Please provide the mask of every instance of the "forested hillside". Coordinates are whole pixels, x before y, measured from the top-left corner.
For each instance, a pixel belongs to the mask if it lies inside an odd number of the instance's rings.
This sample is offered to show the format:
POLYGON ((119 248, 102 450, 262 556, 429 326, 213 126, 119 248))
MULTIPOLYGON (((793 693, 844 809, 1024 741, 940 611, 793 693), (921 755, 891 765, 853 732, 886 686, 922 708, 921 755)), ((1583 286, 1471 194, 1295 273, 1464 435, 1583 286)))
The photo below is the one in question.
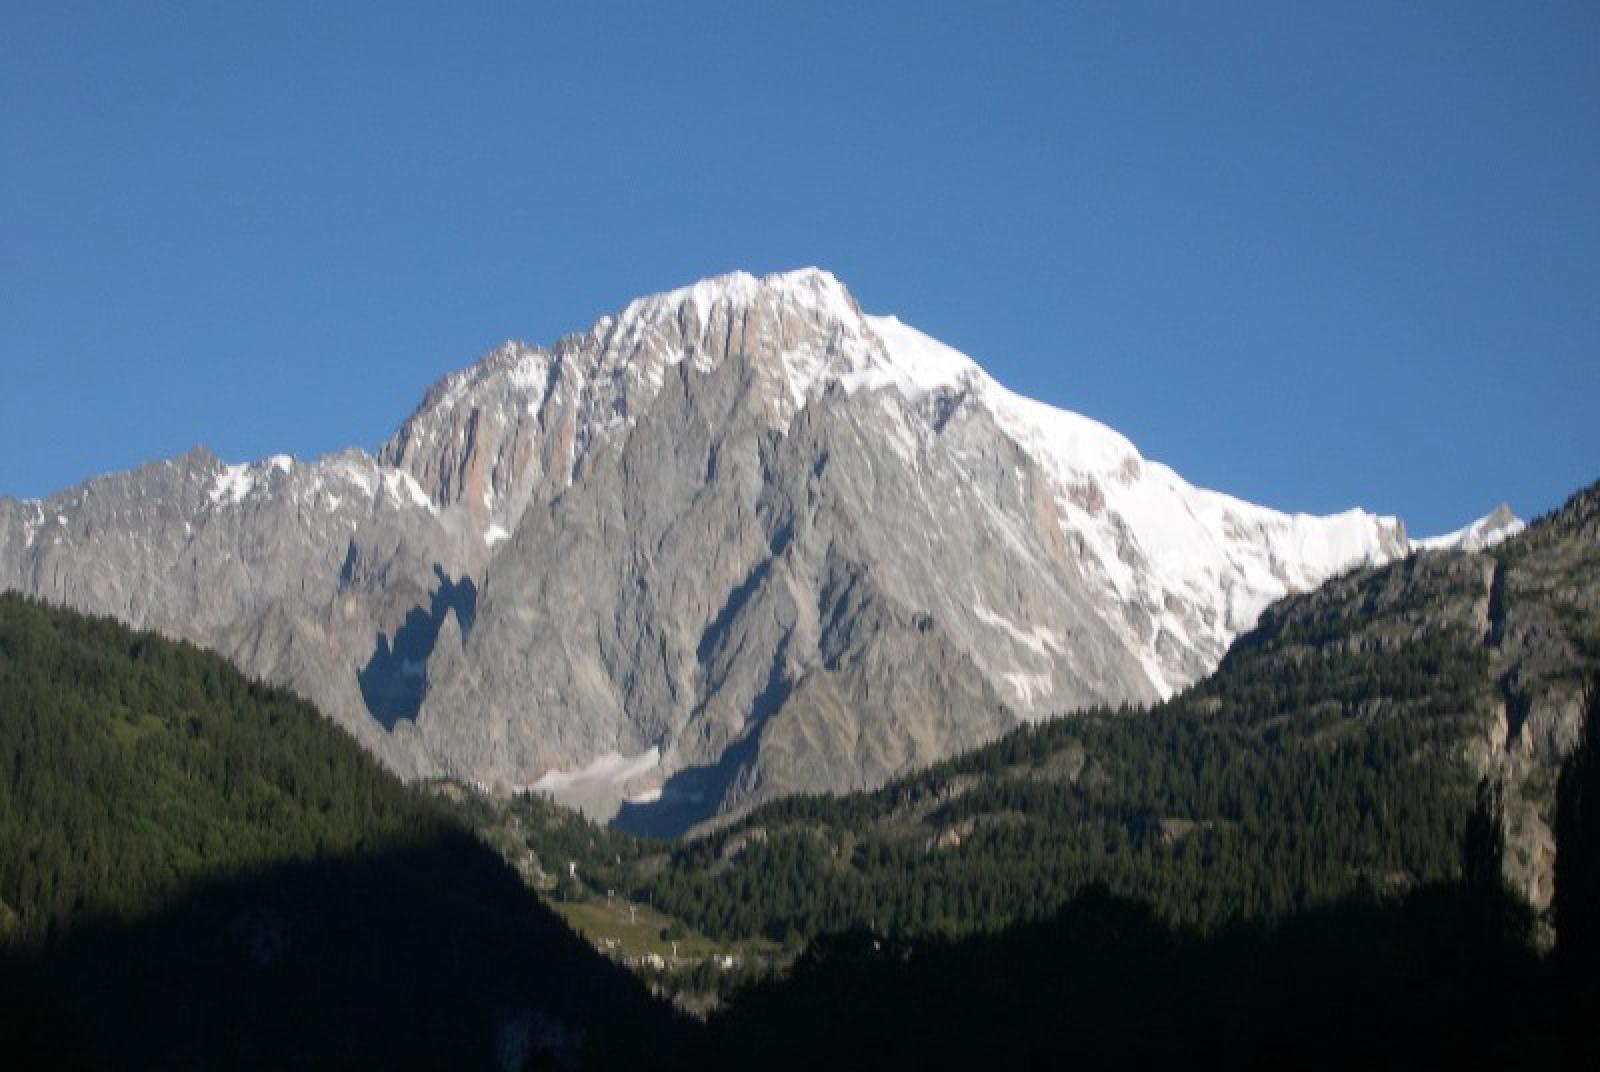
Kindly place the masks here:
POLYGON ((317 858, 386 847, 444 833, 450 827, 441 809, 406 789, 308 705, 282 690, 250 682, 221 660, 187 645, 128 630, 108 620, 77 617, 8 594, 0 597, 0 805, 0 908, 12 939, 39 940, 90 915, 131 918, 155 908, 187 881, 239 874, 279 860, 317 858))
POLYGON ((1560 771, 1555 951, 1542 957, 1533 947, 1533 913, 1502 876, 1501 799, 1488 782, 1476 796, 1459 849, 1460 878, 1418 886, 1399 897, 1363 891, 1268 921, 1236 921, 1203 934, 1162 922, 1148 905, 1090 886, 1042 920, 961 938, 878 934, 862 928, 812 941, 787 978, 771 980, 741 994, 696 1040, 685 1067, 807 1069, 855 1064, 882 1070, 936 1067, 1072 1068, 1439 1068, 1591 1068, 1600 1049, 1600 866, 1600 761, 1600 692, 1590 691, 1577 746, 1560 771))
POLYGON ((623 971, 605 961, 549 914, 510 871, 432 798, 408 790, 310 706, 283 691, 250 683, 220 659, 182 644, 10 596, 0 596, 0 1025, 11 1067, 517 1067, 542 1055, 569 1064, 633 1066, 676 1037, 675 1020, 623 971))

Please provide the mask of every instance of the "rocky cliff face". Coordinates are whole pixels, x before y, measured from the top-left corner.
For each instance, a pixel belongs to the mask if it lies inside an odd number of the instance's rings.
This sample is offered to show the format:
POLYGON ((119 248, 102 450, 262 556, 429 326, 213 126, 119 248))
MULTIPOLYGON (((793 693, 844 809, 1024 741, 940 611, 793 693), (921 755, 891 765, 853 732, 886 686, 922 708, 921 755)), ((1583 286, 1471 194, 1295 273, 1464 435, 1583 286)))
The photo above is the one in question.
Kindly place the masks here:
MULTIPOLYGON (((1427 645, 1448 644, 1481 653, 1482 674, 1472 709, 1459 712, 1467 732, 1455 736, 1457 756, 1474 777, 1485 777, 1503 787, 1507 848, 1504 863, 1508 879, 1536 908, 1548 908, 1553 893, 1555 780, 1561 763, 1574 746, 1581 721, 1584 691, 1600 672, 1600 484, 1575 495, 1561 510, 1492 544, 1492 552, 1427 551, 1384 567, 1353 572, 1306 595, 1274 606, 1235 651, 1264 659, 1300 662, 1336 654, 1363 656, 1404 651, 1418 668, 1428 666, 1427 645)), ((1410 717, 1405 697, 1378 696, 1362 712, 1362 718, 1410 717)))
POLYGON ((1583 715, 1585 691, 1600 682, 1600 487, 1598 483, 1577 494, 1559 510, 1497 550, 1487 636, 1494 692, 1483 748, 1472 756, 1482 771, 1506 786, 1507 866, 1512 878, 1535 906, 1548 907, 1553 893, 1555 783, 1559 766, 1575 745, 1583 715))
POLYGON ((1285 515, 1191 486, 1108 428, 1007 392, 969 359, 891 318, 867 316, 833 276, 813 270, 757 279, 740 273, 642 300, 545 350, 511 343, 440 383, 374 458, 355 450, 306 464, 284 457, 232 467, 203 452, 84 484, 46 502, 0 501, 0 584, 196 640, 310 697, 399 771, 550 788, 663 831, 781 793, 859 788, 990 738, 1014 724, 1095 703, 1146 702, 1206 674, 1270 601, 1356 566, 1404 556, 1409 547, 1401 524, 1355 511, 1329 518, 1285 515))

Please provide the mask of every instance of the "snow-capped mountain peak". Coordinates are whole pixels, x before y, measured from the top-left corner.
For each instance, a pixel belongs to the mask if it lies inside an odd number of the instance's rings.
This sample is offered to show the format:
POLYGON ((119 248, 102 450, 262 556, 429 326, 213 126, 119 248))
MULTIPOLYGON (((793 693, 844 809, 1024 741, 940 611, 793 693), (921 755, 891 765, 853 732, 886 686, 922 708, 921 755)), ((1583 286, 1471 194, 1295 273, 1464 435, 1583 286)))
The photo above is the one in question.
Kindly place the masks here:
MULTIPOLYGON (((1085 416, 1022 396, 995 381, 974 359, 889 315, 868 315, 841 282, 827 271, 811 268, 762 276, 734 272, 640 299, 547 350, 510 343, 439 386, 384 450, 383 461, 409 469, 442 507, 465 501, 488 547, 503 541, 530 502, 545 500, 578 477, 594 450, 625 437, 678 364, 704 375, 731 358, 749 362, 767 397, 767 420, 779 431, 834 385, 851 395, 887 391, 902 401, 904 413, 882 417, 882 435, 904 446, 909 420, 937 444, 928 401, 942 394, 978 411, 1028 459, 1046 486, 1042 500, 1057 529, 1050 537, 1075 549, 1071 565, 1103 590, 1103 619, 1139 657, 1155 693, 1164 695, 1207 672, 1238 633, 1250 627, 1267 603, 1355 566, 1396 557, 1408 548, 1400 522, 1355 510, 1327 518, 1285 514, 1192 486, 1166 465, 1146 460, 1127 437, 1085 416)), ((1025 711, 1053 709, 1055 690, 1021 686, 1008 690, 1025 711)))
POLYGON ((741 271, 639 299, 546 347, 511 341, 437 382, 379 452, 227 466, 208 454, 124 475, 40 504, 0 505, 0 579, 33 592, 210 643, 258 674, 299 687, 399 770, 521 785, 612 786, 626 800, 712 811, 788 791, 858 789, 988 739, 1012 725, 1094 704, 1145 703, 1205 675, 1269 602, 1354 567, 1402 556, 1410 549, 1400 522, 1353 509, 1327 518, 1285 513, 1192 485, 1106 424, 1011 391, 968 356, 892 316, 868 314, 835 276, 815 268, 758 277, 741 271))
POLYGON ((758 276, 738 271, 705 279, 686 286, 633 300, 612 319, 620 325, 649 325, 667 317, 679 317, 683 311, 692 310, 699 325, 709 324, 712 313, 720 307, 747 307, 763 300, 779 305, 814 311, 818 316, 842 322, 861 316, 860 308, 843 284, 832 273, 813 267, 758 276))

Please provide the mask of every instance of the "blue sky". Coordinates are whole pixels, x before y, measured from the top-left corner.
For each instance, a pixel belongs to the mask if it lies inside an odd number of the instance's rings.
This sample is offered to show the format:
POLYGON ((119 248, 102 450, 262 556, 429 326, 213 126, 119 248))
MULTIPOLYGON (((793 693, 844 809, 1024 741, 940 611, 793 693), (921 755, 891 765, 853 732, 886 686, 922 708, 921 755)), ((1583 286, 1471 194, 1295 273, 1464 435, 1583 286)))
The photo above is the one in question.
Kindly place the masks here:
POLYGON ((760 272, 817 264, 836 272, 870 312, 891 312, 966 351, 1012 388, 1108 422, 1193 481, 1287 510, 1331 511, 1355 505, 1401 515, 1418 534, 1456 527, 1505 499, 1526 516, 1554 507, 1600 468, 1600 4, 935 4, 35 3, 0 0, 0 492, 33 496, 204 442, 230 460, 378 445, 436 379, 508 337, 547 343, 640 295, 739 267, 760 272))

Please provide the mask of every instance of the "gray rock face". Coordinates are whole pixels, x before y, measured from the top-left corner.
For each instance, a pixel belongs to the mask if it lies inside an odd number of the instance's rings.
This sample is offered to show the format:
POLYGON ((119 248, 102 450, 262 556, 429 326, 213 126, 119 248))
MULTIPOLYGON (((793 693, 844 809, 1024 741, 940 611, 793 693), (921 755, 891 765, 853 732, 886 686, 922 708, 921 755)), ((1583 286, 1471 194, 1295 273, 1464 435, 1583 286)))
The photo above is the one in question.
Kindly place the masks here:
POLYGON ((1578 740, 1584 707, 1584 689, 1600 676, 1600 485, 1591 485, 1555 512, 1497 548, 1487 635, 1494 692, 1485 742, 1473 755, 1481 770, 1504 785, 1508 849, 1505 862, 1508 877, 1537 908, 1549 906, 1554 892, 1554 790, 1558 769, 1578 740))
POLYGON ((203 451, 81 485, 46 502, 0 501, 0 585, 192 639, 308 696, 399 772, 548 789, 643 828, 671 831, 782 793, 863 788, 992 738, 1015 724, 1097 703, 1146 702, 1203 675, 1270 601, 1352 567, 1403 556, 1409 547, 1400 523, 1354 511, 1326 519, 1284 515, 1190 486, 1106 427, 1013 395, 966 358, 891 318, 866 316, 832 276, 813 270, 758 279, 736 274, 643 300, 546 350, 510 343, 437 385, 374 458, 355 450, 304 464, 285 457, 230 467, 203 451))
POLYGON ((0 580, 6 587, 178 636, 217 650, 251 672, 302 691, 396 769, 410 775, 427 769, 408 732, 388 733, 369 709, 360 674, 377 652, 405 631, 408 617, 442 584, 437 564, 459 558, 449 532, 404 472, 385 470, 357 451, 303 466, 282 455, 251 466, 228 466, 199 448, 182 457, 87 482, 45 503, 0 502, 0 580))

